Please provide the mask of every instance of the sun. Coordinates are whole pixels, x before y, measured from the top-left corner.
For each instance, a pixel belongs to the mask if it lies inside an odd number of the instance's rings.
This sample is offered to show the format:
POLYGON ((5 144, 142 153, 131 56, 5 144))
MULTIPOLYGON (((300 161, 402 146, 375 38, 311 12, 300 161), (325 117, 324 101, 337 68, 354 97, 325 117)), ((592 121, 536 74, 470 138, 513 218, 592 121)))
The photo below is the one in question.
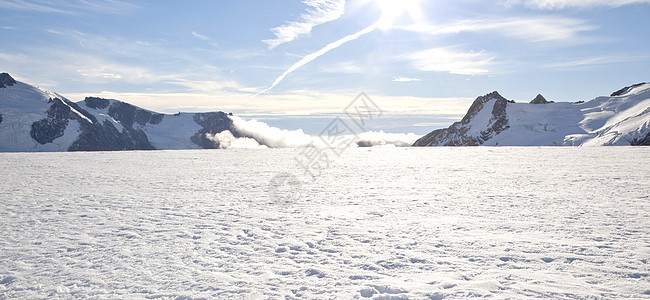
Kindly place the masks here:
POLYGON ((384 30, 389 29, 395 26, 397 20, 407 15, 412 21, 416 21, 422 18, 423 14, 420 3, 423 0, 377 0, 377 4, 381 10, 381 17, 378 23, 378 28, 384 30))

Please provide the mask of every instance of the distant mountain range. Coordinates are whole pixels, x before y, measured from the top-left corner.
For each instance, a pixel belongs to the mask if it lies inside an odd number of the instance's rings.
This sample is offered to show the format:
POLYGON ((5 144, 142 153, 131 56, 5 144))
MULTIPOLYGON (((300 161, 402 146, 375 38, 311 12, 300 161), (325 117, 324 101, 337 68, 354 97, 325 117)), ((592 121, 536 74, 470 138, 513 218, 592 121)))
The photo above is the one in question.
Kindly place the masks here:
POLYGON ((630 145, 650 145, 650 83, 642 83, 623 88, 613 93, 608 97, 599 97, 587 102, 581 101, 573 103, 554 103, 539 95, 529 103, 516 103, 503 97, 496 91, 476 99, 465 116, 461 120, 444 129, 435 130, 416 141, 414 146, 589 146, 630 145))
POLYGON ((223 112, 162 114, 147 110, 121 101, 89 97, 82 101, 75 103, 58 94, 43 90, 28 84, 16 81, 8 73, 0 73, 0 151, 101 151, 126 150, 183 149, 219 148, 219 142, 207 136, 228 130, 236 137, 240 136, 228 115, 223 112))
MULTIPOLYGON (((230 115, 222 112, 163 114, 140 108, 122 101, 90 97, 78 102, 73 102, 60 95, 14 80, 8 73, 0 73, 0 151, 97 151, 175 149, 214 149, 222 147, 214 135, 229 130, 234 138, 244 137, 253 138, 238 131, 230 115)), ((563 145, 567 146, 636 145, 650 145, 650 84, 644 83, 624 88, 607 97, 599 97, 588 102, 554 103, 539 95, 528 104, 521 104, 504 98, 496 91, 476 99, 463 119, 447 128, 436 130, 417 140, 413 146, 540 146, 563 145)))

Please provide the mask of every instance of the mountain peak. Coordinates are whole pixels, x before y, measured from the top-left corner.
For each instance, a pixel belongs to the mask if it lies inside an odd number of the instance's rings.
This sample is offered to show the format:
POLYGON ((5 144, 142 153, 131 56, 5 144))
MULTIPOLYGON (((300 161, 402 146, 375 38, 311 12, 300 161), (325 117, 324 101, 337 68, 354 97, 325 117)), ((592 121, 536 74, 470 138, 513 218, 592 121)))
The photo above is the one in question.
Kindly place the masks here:
POLYGON ((647 83, 643 82, 641 83, 636 84, 626 87, 625 87, 611 94, 611 97, 621 96, 627 93, 631 90, 636 87, 642 86, 643 85, 647 83))
POLYGON ((529 103, 532 104, 542 104, 555 103, 552 101, 548 101, 540 94, 539 94, 529 103))
POLYGON ((17 83, 16 82, 8 73, 0 73, 0 88, 5 88, 9 86, 12 86, 17 83))
POLYGON ((501 99, 505 100, 505 98, 500 95, 498 91, 494 91, 482 97, 485 99, 495 99, 499 100, 501 99))

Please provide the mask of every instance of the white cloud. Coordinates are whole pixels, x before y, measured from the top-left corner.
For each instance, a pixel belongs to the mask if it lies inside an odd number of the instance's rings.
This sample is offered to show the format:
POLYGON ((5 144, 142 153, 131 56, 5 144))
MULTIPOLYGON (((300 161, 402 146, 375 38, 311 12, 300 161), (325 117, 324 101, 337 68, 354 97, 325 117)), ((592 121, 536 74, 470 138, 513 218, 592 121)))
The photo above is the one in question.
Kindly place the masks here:
MULTIPOLYGON (((319 137, 305 134, 301 129, 295 130, 286 130, 270 126, 266 123, 254 120, 245 120, 241 118, 232 116, 231 118, 235 127, 240 133, 253 139, 253 143, 249 140, 245 140, 240 141, 227 131, 223 132, 212 137, 209 137, 225 144, 224 148, 234 148, 233 145, 237 147, 256 148, 260 145, 264 145, 273 148, 297 148, 309 146, 311 144, 318 147, 339 146, 337 145, 328 145, 319 137), (238 145, 233 144, 237 141, 238 145)), ((349 136, 342 140, 354 139, 356 142, 349 146, 356 147, 394 146, 401 147, 411 146, 420 136, 412 133, 386 133, 383 131, 368 131, 359 134, 355 137, 349 136)))
POLYGON ((49 13, 72 14, 76 14, 85 12, 89 12, 105 14, 125 14, 132 11, 137 7, 134 4, 127 2, 116 0, 52 0, 48 1, 26 0, 0 0, 0 8, 27 11, 32 11, 49 13))
POLYGON ((192 31, 191 34, 195 37, 202 40, 211 40, 211 38, 205 35, 200 34, 196 32, 192 31))
POLYGON ((284 43, 290 42, 302 35, 310 33, 313 27, 338 19, 343 15, 345 6, 345 0, 305 0, 302 2, 308 6, 307 13, 301 15, 301 21, 294 21, 278 27, 272 28, 271 31, 275 34, 276 38, 274 39, 262 40, 271 48, 273 48, 284 43))
POLYGON ((399 77, 394 77, 392 81, 395 82, 408 82, 421 81, 421 79, 417 78, 399 77))
POLYGON ((646 56, 620 55, 622 56, 601 56, 589 57, 575 60, 558 62, 550 63, 544 65, 544 67, 551 68, 570 68, 592 66, 610 64, 631 62, 640 61, 647 61, 650 57, 646 56))
POLYGON ((315 140, 311 136, 306 134, 301 130, 286 130, 270 126, 266 123, 254 120, 245 120, 241 118, 232 116, 231 118, 236 129, 242 134, 253 138, 260 143, 272 148, 290 148, 303 147, 307 146, 315 140))
POLYGON ((22 63, 29 62, 29 60, 27 56, 23 54, 13 54, 0 52, 0 60, 3 60, 9 62, 15 63, 19 62, 22 63))
POLYGON ((364 72, 364 69, 355 62, 349 61, 344 61, 346 62, 341 62, 320 66, 319 69, 324 72, 333 73, 341 73, 356 74, 360 74, 364 72))
POLYGON ((422 51, 408 55, 406 58, 412 61, 413 68, 423 71, 447 72, 453 74, 471 75, 484 74, 489 72, 488 67, 492 65, 493 57, 484 51, 476 52, 460 52, 452 47, 447 47, 443 48, 435 48, 422 51))
POLYGON ((581 20, 572 18, 560 17, 546 17, 507 18, 493 19, 475 19, 463 20, 443 25, 435 25, 427 23, 419 23, 399 28, 401 29, 434 35, 447 34, 458 34, 464 32, 494 32, 503 36, 507 36, 534 42, 557 41, 564 41, 575 43, 579 33, 586 31, 595 30, 594 26, 586 24, 581 20))
POLYGON ((573 7, 582 8, 599 6, 617 7, 632 4, 639 4, 650 3, 650 0, 506 0, 502 2, 507 6, 522 4, 537 9, 544 9, 548 10, 569 8, 573 7))
POLYGON ((264 148, 268 148, 267 146, 261 145, 254 139, 245 137, 240 138, 236 138, 229 130, 225 130, 221 132, 213 135, 206 134, 206 138, 218 142, 220 149, 249 149, 264 148))
MULTIPOLYGON (((263 95, 256 97, 252 97, 248 94, 228 92, 213 90, 205 92, 192 91, 188 92, 117 92, 105 91, 101 92, 93 91, 70 93, 64 91, 56 90, 69 99, 77 101, 82 100, 87 96, 95 96, 103 98, 122 100, 147 109, 160 112, 175 113, 179 111, 190 111, 195 112, 218 111, 232 112, 239 116, 254 116, 266 119, 276 117, 283 119, 291 118, 328 117, 341 112, 342 108, 346 107, 354 97, 355 93, 321 93, 310 90, 273 95, 263 95), (274 104, 270 108, 269 103, 274 104)), ((396 116, 400 118, 431 116, 452 115, 461 118, 467 112, 467 108, 475 98, 444 98, 403 96, 385 96, 368 91, 372 98, 387 114, 381 118, 386 119, 396 116)))
POLYGON ((78 69, 76 69, 77 73, 83 77, 88 82, 101 82, 121 80, 131 83, 140 84, 149 84, 174 79, 174 75, 159 74, 151 70, 145 68, 114 63, 107 62, 93 57, 85 57, 79 60, 78 69))
POLYGON ((364 132, 358 135, 358 139, 355 144, 360 147, 367 147, 390 146, 388 145, 399 147, 409 147, 414 144, 416 140, 422 137, 413 133, 386 133, 383 131, 367 131, 369 132, 364 132))

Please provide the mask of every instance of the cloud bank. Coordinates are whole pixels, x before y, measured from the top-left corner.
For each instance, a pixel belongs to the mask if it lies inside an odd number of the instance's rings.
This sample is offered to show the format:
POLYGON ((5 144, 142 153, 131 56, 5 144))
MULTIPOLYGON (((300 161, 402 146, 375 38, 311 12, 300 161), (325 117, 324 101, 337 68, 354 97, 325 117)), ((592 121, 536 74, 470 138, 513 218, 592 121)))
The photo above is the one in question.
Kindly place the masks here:
MULTIPOLYGON (((208 138, 218 142, 221 149, 244 148, 299 148, 308 146, 312 144, 317 147, 327 147, 320 137, 306 134, 301 129, 295 130, 289 130, 277 128, 256 120, 245 120, 235 116, 230 116, 237 131, 242 135, 247 137, 237 138, 229 131, 224 131, 214 135, 207 135, 208 138)), ((386 133, 382 131, 370 131, 359 134, 351 147, 407 147, 412 145, 420 136, 412 133, 386 133)), ((346 139, 352 136, 345 136, 346 139)))
POLYGON ((235 127, 242 135, 250 137, 262 144, 272 148, 295 148, 308 146, 314 139, 309 135, 305 134, 301 129, 295 130, 290 130, 282 129, 270 126, 266 123, 255 120, 246 120, 232 115, 231 118, 235 127))
POLYGON ((249 149, 264 148, 268 148, 267 146, 261 145, 255 140, 251 138, 236 138, 229 130, 225 130, 221 132, 213 135, 207 134, 206 135, 207 138, 214 141, 219 143, 219 149, 249 149))

